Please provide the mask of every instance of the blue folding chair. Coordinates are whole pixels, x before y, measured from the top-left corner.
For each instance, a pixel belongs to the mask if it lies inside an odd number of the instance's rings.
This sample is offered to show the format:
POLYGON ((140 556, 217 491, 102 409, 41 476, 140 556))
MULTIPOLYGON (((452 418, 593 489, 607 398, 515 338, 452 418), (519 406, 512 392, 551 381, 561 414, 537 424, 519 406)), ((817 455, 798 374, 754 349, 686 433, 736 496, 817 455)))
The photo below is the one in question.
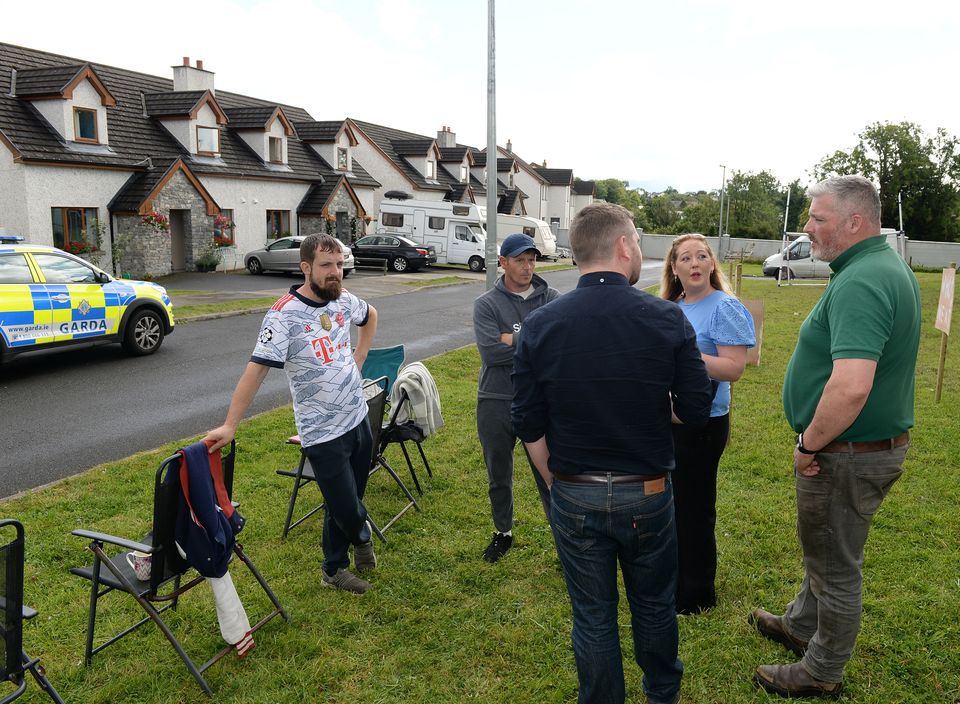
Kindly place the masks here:
POLYGON ((361 371, 362 379, 377 379, 386 376, 387 380, 386 390, 388 395, 391 391, 405 357, 403 344, 391 347, 370 349, 361 371))

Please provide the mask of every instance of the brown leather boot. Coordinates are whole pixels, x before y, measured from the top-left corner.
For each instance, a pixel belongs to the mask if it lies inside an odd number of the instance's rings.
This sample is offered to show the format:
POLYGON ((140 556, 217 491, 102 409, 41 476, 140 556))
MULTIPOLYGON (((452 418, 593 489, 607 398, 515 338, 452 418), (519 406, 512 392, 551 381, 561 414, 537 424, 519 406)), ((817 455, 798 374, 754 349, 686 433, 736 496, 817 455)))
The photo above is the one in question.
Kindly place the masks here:
POLYGON ((785 697, 812 697, 837 698, 841 695, 843 688, 843 682, 835 683, 823 682, 812 677, 800 662, 787 665, 762 665, 756 669, 753 679, 756 684, 769 692, 785 697))
POLYGON ((808 642, 798 639, 787 633, 782 624, 782 617, 774 615, 762 609, 758 608, 752 611, 748 618, 748 622, 756 627, 757 631, 765 637, 786 647, 799 657, 803 657, 808 646, 808 642))

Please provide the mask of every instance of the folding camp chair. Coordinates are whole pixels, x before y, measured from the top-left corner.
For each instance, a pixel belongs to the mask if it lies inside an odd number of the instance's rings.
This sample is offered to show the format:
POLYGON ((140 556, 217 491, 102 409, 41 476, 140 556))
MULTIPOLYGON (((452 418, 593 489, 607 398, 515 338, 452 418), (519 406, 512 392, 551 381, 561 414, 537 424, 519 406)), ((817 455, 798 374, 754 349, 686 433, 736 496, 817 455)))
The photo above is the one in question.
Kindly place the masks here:
POLYGON ((395 443, 399 444, 405 459, 415 486, 419 494, 423 494, 415 469, 405 443, 409 441, 416 445, 425 468, 429 477, 432 478, 432 471, 422 446, 425 435, 423 429, 412 420, 407 420, 398 424, 398 417, 404 404, 410 404, 410 399, 405 389, 400 391, 400 397, 391 412, 387 424, 383 427, 380 437, 380 451, 381 457, 389 445, 395 443))
MULTIPOLYGON (((72 573, 89 580, 91 584, 85 654, 85 664, 89 665, 94 655, 150 620, 160 628, 203 691, 209 695, 213 694, 201 673, 236 648, 229 644, 205 663, 197 667, 160 615, 169 608, 176 609, 180 596, 206 579, 198 574, 184 584, 181 580, 191 568, 179 552, 175 543, 175 527, 181 496, 180 469, 182 453, 178 452, 162 461, 155 475, 152 530, 148 537, 138 541, 81 529, 72 531, 73 535, 90 540, 89 548, 94 554, 93 566, 70 569, 72 573), (146 613, 146 617, 94 648, 95 630, 98 600, 113 591, 128 593, 146 613), (126 551, 112 557, 103 549, 106 544, 151 555, 151 573, 148 580, 140 581, 126 558, 126 551)), ((234 543, 233 553, 251 572, 272 603, 274 609, 252 627, 254 633, 278 614, 288 621, 288 615, 266 581, 244 551, 239 541, 234 543)), ((235 454, 235 442, 222 460, 224 484, 228 495, 232 497, 235 454)))
POLYGON ((55 703, 63 704, 63 700, 46 677, 38 659, 32 658, 22 649, 22 625, 24 620, 30 619, 37 615, 36 611, 23 604, 24 560, 24 530, 22 524, 12 519, 0 520, 0 531, 11 526, 16 532, 12 541, 0 547, 0 681, 12 683, 16 688, 14 692, 0 698, 0 704, 8 704, 24 694, 27 685, 26 674, 28 670, 38 684, 55 703))
MULTIPOLYGON (((420 508, 410 491, 380 453, 382 424, 387 392, 385 387, 389 382, 388 377, 382 376, 376 379, 366 381, 363 387, 368 406, 368 419, 370 424, 372 437, 372 452, 370 470, 370 476, 380 468, 385 468, 401 489, 408 500, 404 507, 388 522, 381 529, 368 511, 368 516, 373 532, 383 543, 387 542, 384 532, 394 524, 409 508, 414 507, 418 512, 420 508)), ((316 481, 315 474, 305 451, 301 447, 299 465, 293 470, 275 470, 281 476, 293 477, 294 481, 283 531, 283 538, 295 527, 314 514, 324 508, 323 502, 293 522, 293 516, 296 502, 300 489, 307 484, 316 481)), ((287 444, 301 446, 301 438, 295 435, 287 439, 287 444)))
POLYGON ((364 379, 376 379, 387 376, 386 390, 389 395, 405 357, 403 344, 392 347, 370 349, 362 367, 361 374, 364 379))

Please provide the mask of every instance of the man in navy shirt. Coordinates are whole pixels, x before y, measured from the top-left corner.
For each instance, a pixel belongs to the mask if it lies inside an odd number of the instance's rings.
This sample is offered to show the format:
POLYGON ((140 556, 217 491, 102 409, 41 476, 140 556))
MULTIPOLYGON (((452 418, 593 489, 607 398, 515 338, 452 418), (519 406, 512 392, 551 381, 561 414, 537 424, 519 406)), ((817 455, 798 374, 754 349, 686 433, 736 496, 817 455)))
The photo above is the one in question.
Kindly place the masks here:
POLYGON ((628 210, 610 203, 595 203, 581 210, 571 224, 570 241, 581 275, 576 289, 528 315, 518 339, 514 362, 512 424, 551 491, 551 520, 557 551, 562 563, 573 612, 572 639, 580 685, 579 702, 624 702, 625 695, 623 668, 617 624, 617 562, 621 567, 632 616, 635 659, 644 672, 643 686, 650 704, 671 704, 678 701, 683 667, 678 658, 678 632, 674 599, 677 563, 672 487, 669 474, 674 466, 670 410, 683 422, 700 426, 708 421, 712 398, 711 384, 696 343, 695 332, 676 305, 634 288, 642 265, 639 237, 628 210))

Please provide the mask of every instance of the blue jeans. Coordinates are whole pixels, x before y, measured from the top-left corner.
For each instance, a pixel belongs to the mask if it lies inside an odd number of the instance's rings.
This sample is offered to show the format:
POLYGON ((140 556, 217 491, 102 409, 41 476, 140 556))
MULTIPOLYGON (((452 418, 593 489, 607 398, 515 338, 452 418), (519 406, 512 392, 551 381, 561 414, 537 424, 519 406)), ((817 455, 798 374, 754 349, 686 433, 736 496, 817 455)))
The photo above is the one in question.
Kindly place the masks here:
POLYGON ((650 704, 673 702, 680 688, 683 667, 678 657, 678 628, 675 610, 677 556, 672 486, 668 478, 664 491, 646 496, 642 484, 587 484, 556 481, 552 485, 551 520, 556 546, 564 571, 573 614, 572 643, 578 672, 580 704, 622 704, 626 698, 618 624, 617 564, 619 560, 631 613, 635 660, 644 672, 643 686, 650 704))
POLYGON ((842 452, 816 454, 821 472, 811 478, 795 474, 799 538, 802 546, 805 572, 800 592, 788 606, 783 618, 784 628, 796 638, 810 642, 801 663, 814 678, 828 682, 842 682, 845 663, 850 659, 860 627, 862 597, 864 549, 873 517, 890 489, 900 476, 908 445, 896 449, 864 453, 842 452))
POLYGON ((324 558, 322 568, 327 575, 332 576, 340 569, 349 567, 349 545, 366 543, 371 540, 371 533, 367 523, 367 511, 362 502, 372 461, 372 438, 368 420, 364 418, 357 427, 330 441, 304 448, 311 465, 325 503, 323 534, 322 538, 324 558))

